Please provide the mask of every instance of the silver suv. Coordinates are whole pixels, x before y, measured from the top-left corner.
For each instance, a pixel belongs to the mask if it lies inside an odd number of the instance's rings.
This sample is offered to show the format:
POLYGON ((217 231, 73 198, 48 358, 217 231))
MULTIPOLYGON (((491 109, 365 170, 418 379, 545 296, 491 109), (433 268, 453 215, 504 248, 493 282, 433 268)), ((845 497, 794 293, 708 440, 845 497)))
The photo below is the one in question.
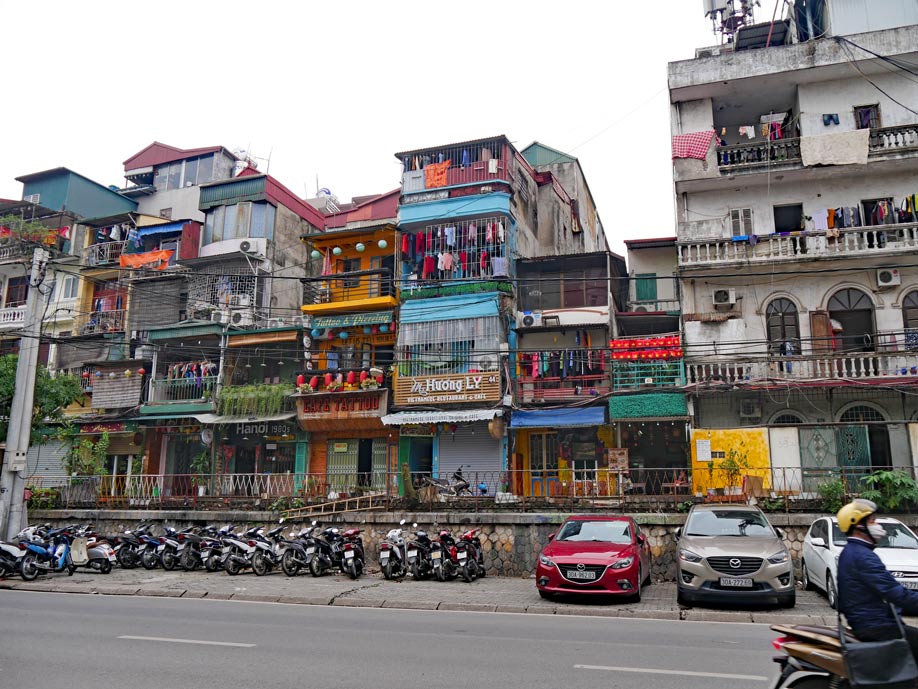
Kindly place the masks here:
POLYGON ((793 607, 795 603, 795 586, 791 556, 783 541, 781 531, 772 527, 761 510, 753 506, 725 504, 693 505, 684 527, 677 530, 678 586, 678 602, 685 605, 694 602, 758 603, 776 603, 783 607, 793 607))

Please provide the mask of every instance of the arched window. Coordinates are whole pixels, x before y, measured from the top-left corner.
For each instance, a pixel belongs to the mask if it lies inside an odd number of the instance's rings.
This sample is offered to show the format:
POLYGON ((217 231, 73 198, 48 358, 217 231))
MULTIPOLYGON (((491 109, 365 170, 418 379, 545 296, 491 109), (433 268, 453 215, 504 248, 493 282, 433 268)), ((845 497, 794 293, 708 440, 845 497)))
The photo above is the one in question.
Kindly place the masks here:
POLYGON ((834 335, 834 350, 849 353, 874 351, 875 330, 874 319, 874 306, 869 296, 861 290, 853 288, 844 288, 835 293, 828 302, 828 309, 834 335))
POLYGON ((784 298, 778 298, 771 301, 766 308, 766 321, 769 350, 771 354, 788 355, 800 354, 799 335, 799 321, 797 307, 791 300, 784 298))
POLYGON ((886 420, 883 414, 872 407, 864 405, 855 405, 846 410, 840 417, 840 421, 844 423, 882 422, 886 420))
POLYGON ((785 412, 774 418, 771 425, 796 425, 805 423, 804 419, 798 414, 791 412, 785 412))
POLYGON ((903 315, 904 327, 908 329, 914 329, 918 330, 918 291, 912 291, 903 299, 903 315))
POLYGON ((861 290, 853 288, 847 288, 839 291, 833 295, 829 301, 828 306, 828 311, 846 311, 873 310, 873 304, 869 297, 861 290))

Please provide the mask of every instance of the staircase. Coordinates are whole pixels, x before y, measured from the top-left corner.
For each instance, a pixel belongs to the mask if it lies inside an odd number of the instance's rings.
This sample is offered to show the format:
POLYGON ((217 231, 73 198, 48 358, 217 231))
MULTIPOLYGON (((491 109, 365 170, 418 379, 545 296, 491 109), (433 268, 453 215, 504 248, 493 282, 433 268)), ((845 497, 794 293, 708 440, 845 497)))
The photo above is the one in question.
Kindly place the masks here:
POLYGON ((325 516, 359 511, 382 510, 386 508, 386 493, 380 492, 349 497, 296 509, 287 510, 283 512, 283 517, 288 520, 300 520, 318 516, 325 516))

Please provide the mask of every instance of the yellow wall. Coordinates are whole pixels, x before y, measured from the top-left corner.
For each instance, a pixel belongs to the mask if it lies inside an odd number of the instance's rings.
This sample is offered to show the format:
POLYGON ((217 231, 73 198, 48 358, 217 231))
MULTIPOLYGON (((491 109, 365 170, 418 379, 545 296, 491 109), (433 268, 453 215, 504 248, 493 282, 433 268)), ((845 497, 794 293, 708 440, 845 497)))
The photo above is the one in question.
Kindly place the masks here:
POLYGON ((741 486, 742 476, 746 474, 763 477, 763 488, 770 488, 770 451, 768 439, 768 432, 766 428, 746 428, 742 429, 692 429, 691 434, 691 453, 693 492, 706 494, 708 489, 724 489, 726 482, 725 472, 716 470, 725 459, 715 457, 711 462, 699 462, 697 458, 697 440, 709 440, 712 453, 723 452, 729 457, 730 450, 736 451, 739 457, 744 457, 749 469, 739 471, 739 482, 741 486), (712 474, 708 468, 713 465, 715 470, 712 474))

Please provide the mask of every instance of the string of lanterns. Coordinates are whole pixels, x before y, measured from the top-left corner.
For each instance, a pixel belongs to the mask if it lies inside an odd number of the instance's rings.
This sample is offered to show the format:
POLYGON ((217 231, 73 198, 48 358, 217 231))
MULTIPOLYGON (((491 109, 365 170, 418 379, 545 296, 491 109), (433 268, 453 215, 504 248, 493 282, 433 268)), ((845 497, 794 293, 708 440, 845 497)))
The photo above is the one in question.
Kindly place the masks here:
POLYGON ((665 359, 675 359, 683 357, 683 350, 681 344, 681 339, 679 335, 668 335, 668 336, 644 338, 616 339, 609 341, 613 360, 642 360, 665 359))
MULTIPOLYGON (((314 339, 323 339, 332 340, 336 338, 345 340, 351 337, 351 331, 344 329, 339 329, 331 328, 327 329, 321 328, 313 328, 310 332, 310 336, 314 339)), ((363 326, 362 331, 362 335, 371 335, 392 333, 396 333, 396 322, 386 324, 367 326, 363 326)))
MULTIPOLYGON (((337 257, 343 253, 343 249, 339 246, 334 246, 330 252, 337 257)), ((367 247, 363 242, 358 242, 354 247, 357 252, 364 252, 367 247)), ((313 259, 320 259, 323 255, 319 250, 313 249, 310 254, 313 259)), ((388 245, 387 240, 381 239, 376 242, 379 249, 386 249, 388 245)))
MULTIPOLYGON (((93 375, 97 378, 101 378, 105 375, 102 371, 96 370, 91 374, 89 371, 85 371, 81 374, 84 379, 89 379, 93 375)), ((135 374, 135 371, 131 369, 125 369, 122 374, 124 377, 129 378, 135 374)), ((110 379, 114 379, 118 377, 119 373, 115 371, 111 371, 107 374, 110 379)), ((142 367, 136 370, 137 375, 142 376, 148 372, 142 367)))

